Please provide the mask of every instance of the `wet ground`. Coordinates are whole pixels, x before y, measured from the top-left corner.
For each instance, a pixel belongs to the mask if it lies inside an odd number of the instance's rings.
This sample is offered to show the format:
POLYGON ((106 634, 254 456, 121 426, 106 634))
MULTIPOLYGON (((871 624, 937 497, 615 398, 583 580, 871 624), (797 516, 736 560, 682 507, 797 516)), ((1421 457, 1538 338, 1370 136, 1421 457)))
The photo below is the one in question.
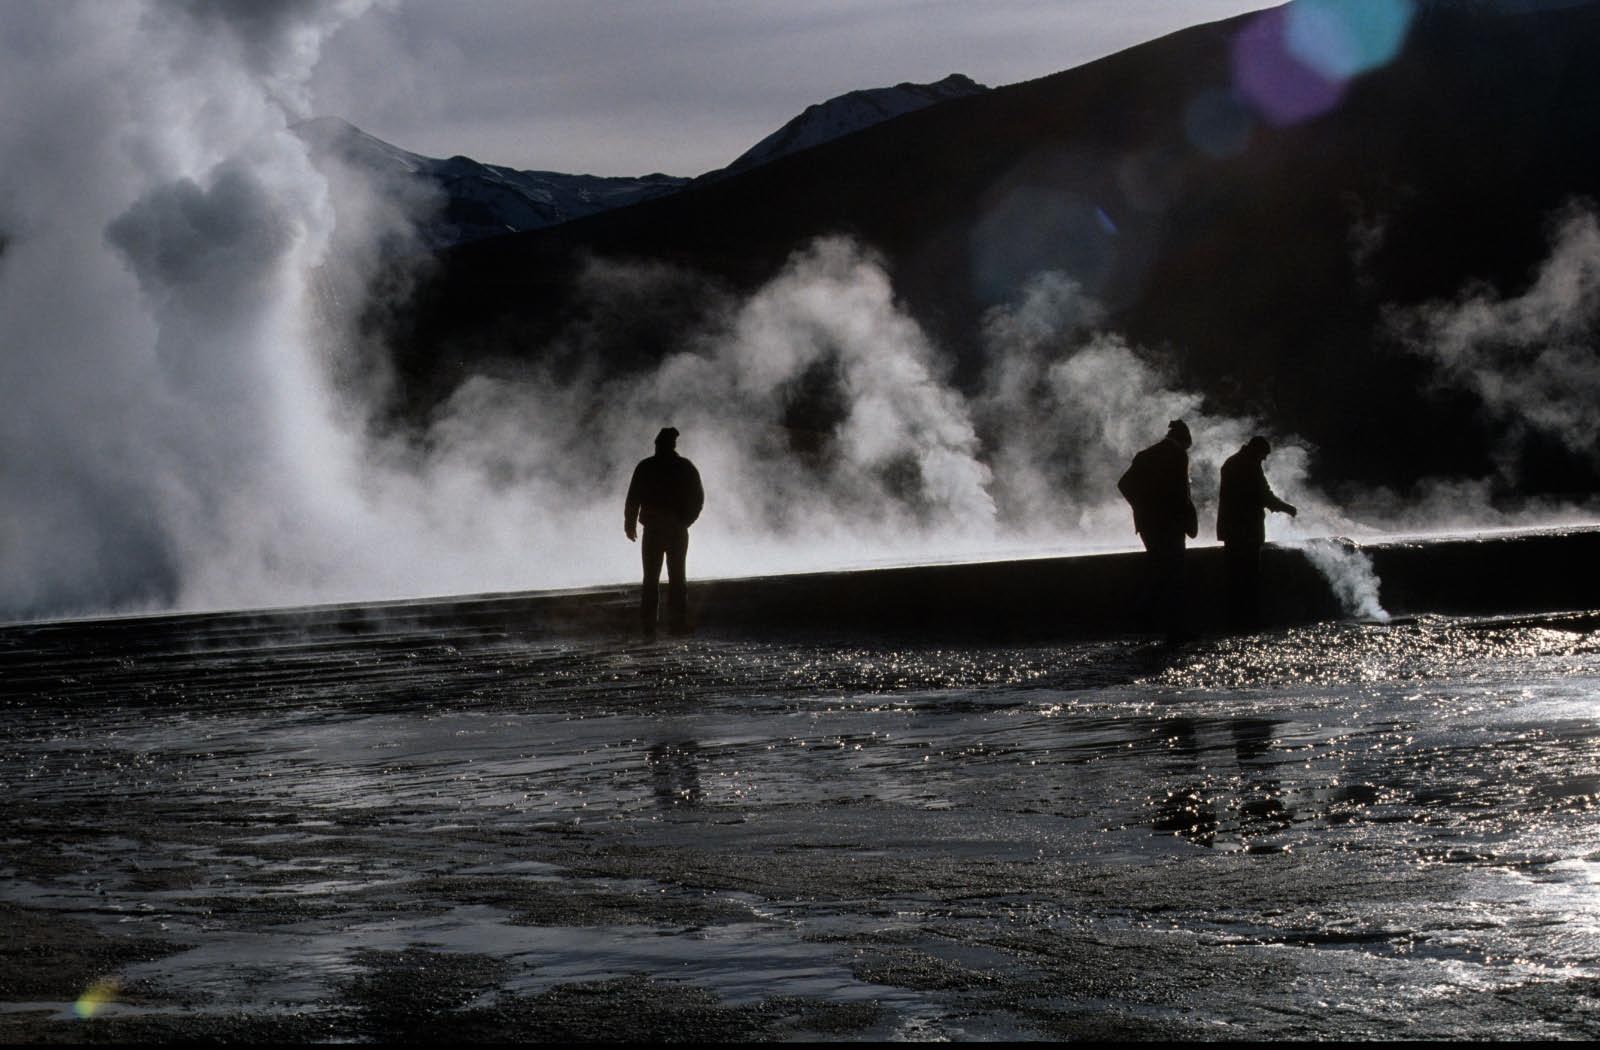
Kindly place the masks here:
POLYGON ((1023 646, 705 637, 653 645, 525 638, 415 623, 349 634, 301 631, 290 617, 0 627, 0 1041, 281 1040, 1320 1038, 1595 1038, 1600 1019, 1600 614, 1328 623, 1166 649, 1131 638, 1023 646))

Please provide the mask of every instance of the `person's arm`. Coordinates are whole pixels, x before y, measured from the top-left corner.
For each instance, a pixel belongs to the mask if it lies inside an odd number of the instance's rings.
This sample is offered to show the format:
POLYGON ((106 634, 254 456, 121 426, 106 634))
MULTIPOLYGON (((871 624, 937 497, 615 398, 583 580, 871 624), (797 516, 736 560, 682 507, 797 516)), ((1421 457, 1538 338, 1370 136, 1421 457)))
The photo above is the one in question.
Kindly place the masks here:
POLYGON ((641 484, 640 477, 641 467, 636 467, 630 482, 625 501, 625 534, 630 541, 636 540, 636 526, 640 505, 640 495, 641 484))
POLYGON ((687 470, 688 480, 685 505, 684 510, 685 514, 683 523, 685 527, 693 524, 702 511, 704 502, 704 494, 701 479, 696 468, 690 463, 687 470))
POLYGON ((1263 474, 1261 480, 1262 505, 1268 510, 1285 513, 1292 517, 1297 516, 1297 509, 1291 504, 1279 498, 1271 489, 1263 474))

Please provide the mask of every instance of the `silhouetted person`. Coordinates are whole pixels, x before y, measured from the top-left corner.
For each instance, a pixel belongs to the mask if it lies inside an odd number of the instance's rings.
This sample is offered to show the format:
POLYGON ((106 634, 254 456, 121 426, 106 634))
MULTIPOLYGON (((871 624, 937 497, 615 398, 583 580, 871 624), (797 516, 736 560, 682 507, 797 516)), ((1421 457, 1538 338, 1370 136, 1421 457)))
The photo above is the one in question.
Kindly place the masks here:
POLYGON ((1263 472, 1263 462, 1270 452, 1270 444, 1258 434, 1224 462, 1221 469, 1217 527, 1218 538, 1223 542, 1227 591, 1227 616, 1229 628, 1236 630, 1253 630, 1259 623, 1259 574, 1260 552, 1264 542, 1264 519, 1267 509, 1296 516, 1296 508, 1273 494, 1263 472))
POLYGON ((1193 439, 1183 420, 1173 420, 1164 439, 1138 453, 1117 486, 1132 507, 1135 527, 1147 551, 1148 580, 1140 604, 1141 614, 1159 625, 1170 642, 1185 638, 1183 585, 1185 537, 1194 538, 1198 531, 1197 513, 1190 494, 1188 452, 1193 439))
POLYGON ((643 524, 642 561, 641 623, 645 639, 654 640, 656 631, 660 572, 665 559, 668 576, 668 614, 670 634, 688 634, 686 578, 687 531, 700 514, 703 504, 702 480, 692 462, 676 453, 677 429, 669 427, 662 429, 655 439, 655 454, 641 461, 634 471, 625 501, 625 533, 630 541, 636 540, 636 524, 643 524))

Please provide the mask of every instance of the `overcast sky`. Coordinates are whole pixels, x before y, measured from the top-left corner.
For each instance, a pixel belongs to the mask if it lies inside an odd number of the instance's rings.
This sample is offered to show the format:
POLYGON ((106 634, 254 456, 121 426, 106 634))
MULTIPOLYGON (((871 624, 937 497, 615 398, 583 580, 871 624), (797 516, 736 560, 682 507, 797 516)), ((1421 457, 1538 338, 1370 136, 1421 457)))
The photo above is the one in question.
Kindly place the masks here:
POLYGON ((809 105, 851 90, 938 79, 957 71, 992 87, 1059 72, 1179 28, 1273 5, 1260 0, 389 0, 342 28, 326 47, 313 84, 316 115, 339 116, 402 148, 430 156, 464 155, 511 167, 609 175, 695 174, 721 167, 809 105))

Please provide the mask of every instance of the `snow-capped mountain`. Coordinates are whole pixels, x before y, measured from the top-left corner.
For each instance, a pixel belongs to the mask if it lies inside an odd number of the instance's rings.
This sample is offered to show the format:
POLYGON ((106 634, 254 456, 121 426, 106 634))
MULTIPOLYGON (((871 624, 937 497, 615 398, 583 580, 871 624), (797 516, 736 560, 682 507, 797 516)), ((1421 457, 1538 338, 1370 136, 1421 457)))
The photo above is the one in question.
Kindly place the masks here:
POLYGON ((368 134, 338 118, 323 117, 303 121, 293 128, 310 146, 314 160, 335 159, 365 174, 374 184, 397 201, 412 205, 412 212, 430 215, 421 225, 424 241, 432 248, 498 235, 535 229, 672 193, 692 180, 658 173, 636 177, 614 177, 519 170, 480 162, 461 155, 442 160, 411 153, 368 134))
POLYGON ((988 88, 961 74, 952 74, 942 80, 929 84, 902 83, 892 87, 853 91, 812 106, 758 143, 716 175, 731 174, 770 162, 780 157, 813 147, 884 121, 940 102, 987 92, 988 88))
MULTIPOLYGON (((299 122, 294 129, 311 147, 313 160, 336 160, 360 172, 410 214, 427 216, 419 224, 424 243, 433 249, 498 235, 533 230, 674 193, 695 180, 657 173, 635 177, 612 177, 514 169, 459 156, 441 160, 412 153, 383 141, 338 118, 322 117, 299 122)), ((956 73, 934 84, 901 84, 894 87, 854 91, 810 107, 721 170, 701 178, 720 178, 739 173, 933 104, 990 90, 965 76, 956 73)))

